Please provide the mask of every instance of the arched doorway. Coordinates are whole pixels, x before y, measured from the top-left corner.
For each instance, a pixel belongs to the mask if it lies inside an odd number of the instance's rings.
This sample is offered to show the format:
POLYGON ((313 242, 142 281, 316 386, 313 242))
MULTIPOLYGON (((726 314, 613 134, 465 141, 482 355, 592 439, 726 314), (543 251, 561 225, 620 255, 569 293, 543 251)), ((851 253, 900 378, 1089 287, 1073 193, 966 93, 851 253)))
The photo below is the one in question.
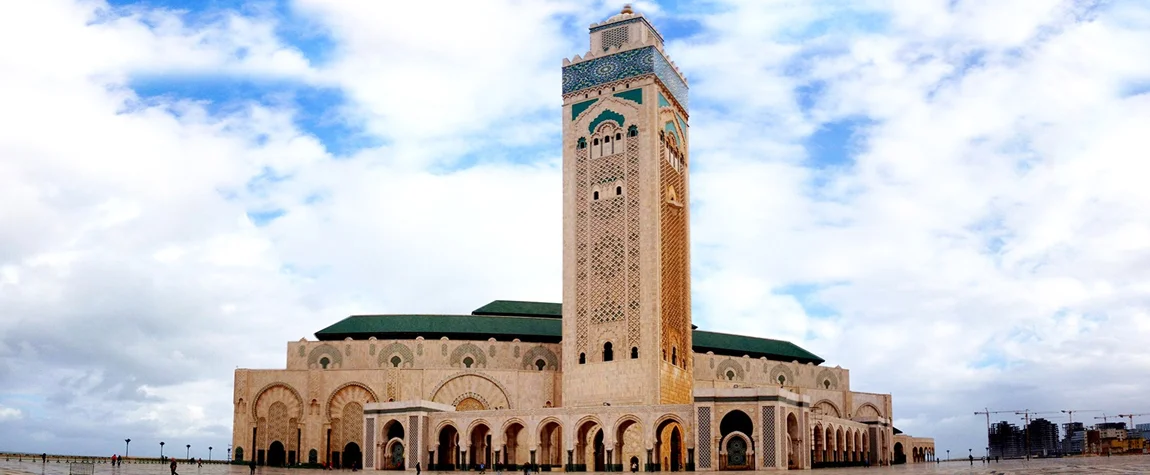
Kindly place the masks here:
POLYGON ((586 420, 579 426, 576 433, 575 462, 577 471, 604 471, 604 454, 602 426, 593 420, 586 420))
POLYGON ((469 464, 476 467, 482 463, 487 469, 491 468, 491 462, 492 454, 490 428, 485 424, 481 423, 472 428, 470 436, 469 464))
POLYGON ((404 461, 405 449, 401 440, 394 439, 389 442, 389 446, 386 450, 386 457, 384 460, 384 468, 392 470, 404 470, 404 461))
POLYGON ((401 470, 405 469, 405 431, 402 423, 397 420, 391 420, 385 424, 383 429, 384 439, 383 453, 380 457, 382 468, 386 470, 401 470))
POLYGON ((458 432, 454 426, 448 425, 440 430, 436 452, 436 470, 456 470, 458 450, 458 432))
POLYGON ((236 447, 235 451, 234 452, 235 460, 238 461, 244 461, 244 451, 242 447, 236 447))
POLYGON ((720 470, 754 470, 754 451, 753 440, 749 435, 754 433, 754 427, 751 418, 744 412, 740 410, 732 410, 725 415, 720 423, 720 431, 721 437, 719 451, 720 470))
POLYGON ((268 466, 279 467, 286 465, 286 453, 284 444, 279 441, 275 441, 269 446, 267 464, 268 466))
MULTIPOLYGON (((552 467, 557 467, 563 464, 562 453, 563 448, 562 433, 562 428, 558 422, 552 420, 544 423, 540 429, 539 437, 540 445, 539 459, 535 462, 541 465, 548 465, 552 467)), ((528 459, 517 462, 522 464, 530 462, 528 459)), ((567 463, 576 463, 569 459, 567 463)))
POLYGON ((359 445, 354 442, 349 442, 344 446, 343 455, 343 468, 361 468, 362 460, 362 454, 359 445))
POLYGON ((797 418, 794 413, 789 413, 787 417, 787 426, 788 446, 787 455, 788 459, 787 463, 788 469, 798 469, 802 468, 800 462, 802 454, 802 446, 801 433, 799 429, 797 418))
POLYGON ((655 458, 652 462, 661 471, 683 471, 684 459, 684 433, 682 425, 673 418, 668 417, 656 424, 654 451, 655 458))
POLYGON ((906 455, 904 451, 904 448, 901 442, 896 442, 894 445, 894 457, 893 464, 902 464, 906 463, 906 455))
POLYGON ((617 423, 614 434, 615 443, 612 449, 612 471, 627 471, 631 470, 633 459, 637 462, 640 457, 645 455, 645 449, 643 445, 643 430, 637 419, 627 418, 617 423))
MULTIPOLYGON (((523 425, 517 422, 514 422, 507 425, 504 430, 504 443, 499 460, 495 460, 495 464, 514 466, 524 462, 520 461, 519 453, 521 449, 526 447, 526 441, 521 439, 526 433, 523 425)), ((540 459, 546 458, 541 450, 540 459)), ((544 463, 541 459, 540 464, 544 463)))

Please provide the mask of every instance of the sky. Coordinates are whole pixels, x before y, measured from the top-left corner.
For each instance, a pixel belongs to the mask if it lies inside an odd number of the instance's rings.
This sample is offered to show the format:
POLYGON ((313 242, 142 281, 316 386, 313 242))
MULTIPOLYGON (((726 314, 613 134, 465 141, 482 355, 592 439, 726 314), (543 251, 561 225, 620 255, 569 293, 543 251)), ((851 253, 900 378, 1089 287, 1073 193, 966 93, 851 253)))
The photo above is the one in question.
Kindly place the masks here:
MULTIPOLYGON (((299 0, 277 2, 42 0, 0 5, 0 450, 112 455, 131 437, 130 455, 158 455, 160 440, 200 457, 220 457, 230 441, 234 368, 284 368, 286 346, 352 313, 466 313, 494 299, 561 300, 560 61, 587 52, 587 26, 619 12, 622 1, 578 0, 404 2, 299 0)), ((693 320, 703 329, 790 340, 850 372, 852 390, 893 394, 896 428, 935 439, 938 451, 985 447, 985 410, 1097 410, 1074 419, 1150 411, 1150 194, 1147 144, 1150 118, 1150 3, 1138 0, 720 0, 647 2, 634 3, 667 38, 666 49, 689 79, 691 100, 693 320)), ((1020 422, 1022 416, 1004 412, 993 419, 1020 422)))

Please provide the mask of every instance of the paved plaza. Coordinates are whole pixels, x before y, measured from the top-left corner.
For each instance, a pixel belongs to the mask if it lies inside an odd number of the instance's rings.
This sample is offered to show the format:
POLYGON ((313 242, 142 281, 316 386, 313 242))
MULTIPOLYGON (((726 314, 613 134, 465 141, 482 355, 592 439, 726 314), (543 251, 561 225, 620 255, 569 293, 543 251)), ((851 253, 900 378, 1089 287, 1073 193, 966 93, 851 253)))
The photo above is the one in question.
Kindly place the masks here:
MULTIPOLYGON (((992 475, 1039 474, 1150 474, 1150 455, 1134 456, 1077 458, 1022 461, 1008 461, 987 465, 978 462, 972 467, 966 461, 935 464, 915 464, 886 467, 830 469, 820 469, 807 472, 817 474, 897 474, 904 475, 927 474, 983 474, 992 475)), ((68 463, 51 463, 4 461, 0 460, 0 475, 69 475, 68 463)), ((106 464, 95 464, 94 475, 169 475, 168 466, 163 464, 129 464, 114 468, 106 464)), ((249 475, 248 467, 227 465, 206 465, 198 468, 194 465, 181 464, 176 471, 181 475, 249 475)), ((259 467, 256 475, 305 475, 309 473, 319 473, 309 470, 259 467)), ((433 474, 464 473, 474 475, 478 472, 424 472, 433 474)), ((379 471, 381 475, 392 472, 379 471)), ((334 472, 351 473, 345 470, 334 472)))

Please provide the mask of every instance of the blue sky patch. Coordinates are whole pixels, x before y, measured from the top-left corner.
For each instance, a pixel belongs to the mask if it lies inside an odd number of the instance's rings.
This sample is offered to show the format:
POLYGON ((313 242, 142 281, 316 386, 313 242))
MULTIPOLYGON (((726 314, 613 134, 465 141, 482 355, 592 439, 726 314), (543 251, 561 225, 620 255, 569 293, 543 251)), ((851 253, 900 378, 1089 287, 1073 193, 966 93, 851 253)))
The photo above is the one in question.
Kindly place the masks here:
POLYGON ((807 315, 813 318, 829 318, 838 315, 838 311, 820 298, 819 293, 828 288, 838 285, 843 285, 846 283, 827 283, 823 284, 805 283, 798 283, 785 286, 775 289, 774 293, 778 295, 789 295, 795 298, 803 308, 807 315))
POLYGON ((860 130, 873 123, 870 119, 861 117, 854 117, 822 124, 806 141, 805 146, 808 152, 809 162, 812 167, 820 169, 828 168, 845 167, 853 164, 853 157, 859 150, 860 130))
POLYGON ((332 88, 318 88, 292 81, 278 80, 258 80, 246 77, 205 75, 191 76, 165 75, 141 75, 131 79, 128 84, 144 101, 169 100, 193 100, 202 106, 210 115, 217 116, 239 113, 254 104, 275 108, 290 108, 293 112, 293 122, 301 131, 317 138, 332 155, 339 157, 347 156, 366 148, 378 147, 384 143, 382 139, 366 134, 361 123, 351 121, 345 110, 349 101, 341 90, 332 88))
POLYGON ((255 211, 248 211, 247 214, 252 223, 259 227, 265 226, 286 213, 286 211, 282 209, 273 209, 275 210, 255 211))

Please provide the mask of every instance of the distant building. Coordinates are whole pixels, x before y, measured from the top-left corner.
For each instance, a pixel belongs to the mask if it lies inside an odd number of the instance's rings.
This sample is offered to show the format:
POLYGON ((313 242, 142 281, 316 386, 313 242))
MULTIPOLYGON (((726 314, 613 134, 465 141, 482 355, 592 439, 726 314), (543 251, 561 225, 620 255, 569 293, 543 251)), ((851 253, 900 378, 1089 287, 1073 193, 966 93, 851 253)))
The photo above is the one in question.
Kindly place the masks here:
POLYGON ((1029 453, 1033 456, 1049 456, 1060 452, 1058 440, 1059 433, 1057 425, 1043 418, 1039 418, 1031 421, 1028 427, 1029 447, 1028 446, 1029 453))
POLYGON ((990 447, 990 457, 1014 458, 1024 457, 1026 453, 1024 431, 1017 426, 1005 421, 993 424, 988 435, 990 447))
POLYGON ((1079 454, 1084 453, 1086 449, 1085 445, 1086 441, 1086 429, 1083 423, 1078 422, 1063 424, 1063 429, 1064 437, 1062 443, 1062 449, 1064 453, 1071 454, 1079 454))

